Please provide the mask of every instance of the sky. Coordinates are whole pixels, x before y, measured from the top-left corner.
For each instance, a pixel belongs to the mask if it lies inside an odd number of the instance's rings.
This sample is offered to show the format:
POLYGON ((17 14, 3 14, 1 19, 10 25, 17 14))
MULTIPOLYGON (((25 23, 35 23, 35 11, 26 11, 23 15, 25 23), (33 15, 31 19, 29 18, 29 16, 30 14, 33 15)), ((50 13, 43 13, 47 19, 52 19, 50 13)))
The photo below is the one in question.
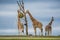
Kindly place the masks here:
MULTIPOLYGON (((60 0, 24 0, 24 4, 26 11, 28 9, 31 13, 34 18, 43 24, 43 30, 44 28, 43 33, 44 35, 45 31, 46 24, 47 26, 50 21, 52 16, 54 17, 54 20, 52 26, 52 35, 56 36, 60 35, 60 30, 59 32, 60 28, 60 7, 59 3, 60 5, 60 0)), ((0 35, 18 35, 17 22, 17 14, 18 6, 16 1, 18 0, 0 0, 0 35)), ((27 14, 28 28, 28 33, 30 34, 34 34, 34 31, 33 26, 28 14, 27 14)), ((38 36, 40 33, 40 31, 37 27, 37 31, 36 29, 37 33, 38 36)), ((25 29, 24 28, 24 30, 25 30, 25 29)), ((25 33, 24 32, 24 34, 25 34, 25 33)))

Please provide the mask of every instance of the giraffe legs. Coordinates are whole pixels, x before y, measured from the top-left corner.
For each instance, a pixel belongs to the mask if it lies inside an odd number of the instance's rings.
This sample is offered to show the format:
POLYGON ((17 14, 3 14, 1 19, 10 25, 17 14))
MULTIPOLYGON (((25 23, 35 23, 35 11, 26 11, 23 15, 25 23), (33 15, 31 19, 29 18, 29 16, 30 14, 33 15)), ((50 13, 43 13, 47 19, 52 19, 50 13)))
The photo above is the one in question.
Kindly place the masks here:
POLYGON ((36 27, 34 27, 35 37, 36 35, 36 27))
POLYGON ((45 30, 45 32, 45 37, 47 34, 45 30))
POLYGON ((52 29, 51 27, 50 34, 51 36, 52 34, 52 29))
POLYGON ((20 30, 18 30, 18 34, 20 34, 20 30))
POLYGON ((50 33, 48 30, 48 35, 49 37, 50 33))
POLYGON ((48 31, 45 31, 45 36, 48 36, 48 31))
POLYGON ((49 32, 51 37, 52 34, 52 31, 49 32))
POLYGON ((52 32, 51 30, 49 31, 48 32, 48 36, 51 36, 52 32))
POLYGON ((20 34, 19 27, 19 23, 18 26, 18 34, 20 34))
POLYGON ((45 36, 51 36, 52 32, 52 30, 48 30, 46 31, 45 29, 45 36))
POLYGON ((20 30, 18 25, 18 33, 20 36, 20 30))
POLYGON ((43 29, 41 29, 41 36, 43 36, 43 29))
POLYGON ((51 36, 51 31, 48 31, 48 36, 51 36))

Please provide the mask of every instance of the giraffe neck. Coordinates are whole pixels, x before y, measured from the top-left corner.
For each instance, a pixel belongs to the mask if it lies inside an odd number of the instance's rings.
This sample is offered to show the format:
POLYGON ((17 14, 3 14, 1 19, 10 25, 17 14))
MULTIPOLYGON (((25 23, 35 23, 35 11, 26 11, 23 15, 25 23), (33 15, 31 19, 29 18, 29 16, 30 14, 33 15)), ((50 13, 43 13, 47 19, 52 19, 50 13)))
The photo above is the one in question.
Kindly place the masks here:
POLYGON ((18 21, 20 21, 20 18, 18 18, 18 21))
POLYGON ((53 23, 52 19, 49 24, 50 25, 52 25, 52 21, 53 23))
POLYGON ((31 20, 34 21, 35 20, 29 11, 28 13, 29 15, 31 20))
POLYGON ((20 16, 20 11, 18 11, 18 22, 20 22, 20 19, 19 14, 20 16))

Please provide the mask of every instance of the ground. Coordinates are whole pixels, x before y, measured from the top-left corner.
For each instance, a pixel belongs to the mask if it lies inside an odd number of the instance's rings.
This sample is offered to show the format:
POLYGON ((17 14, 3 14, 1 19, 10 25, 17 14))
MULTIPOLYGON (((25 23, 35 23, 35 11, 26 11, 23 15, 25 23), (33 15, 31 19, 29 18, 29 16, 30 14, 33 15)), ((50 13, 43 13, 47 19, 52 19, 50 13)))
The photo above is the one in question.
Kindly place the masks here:
POLYGON ((60 36, 35 36, 37 37, 33 36, 0 36, 0 40, 60 40, 60 36))

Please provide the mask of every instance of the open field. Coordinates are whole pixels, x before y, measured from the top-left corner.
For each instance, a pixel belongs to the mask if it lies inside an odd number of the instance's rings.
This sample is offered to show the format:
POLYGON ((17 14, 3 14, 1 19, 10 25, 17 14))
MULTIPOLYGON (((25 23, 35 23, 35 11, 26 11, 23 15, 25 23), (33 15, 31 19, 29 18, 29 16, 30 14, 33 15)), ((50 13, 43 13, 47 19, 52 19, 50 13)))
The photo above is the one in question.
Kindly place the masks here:
POLYGON ((0 36, 0 40, 60 40, 60 36, 35 36, 37 37, 33 36, 0 36))

